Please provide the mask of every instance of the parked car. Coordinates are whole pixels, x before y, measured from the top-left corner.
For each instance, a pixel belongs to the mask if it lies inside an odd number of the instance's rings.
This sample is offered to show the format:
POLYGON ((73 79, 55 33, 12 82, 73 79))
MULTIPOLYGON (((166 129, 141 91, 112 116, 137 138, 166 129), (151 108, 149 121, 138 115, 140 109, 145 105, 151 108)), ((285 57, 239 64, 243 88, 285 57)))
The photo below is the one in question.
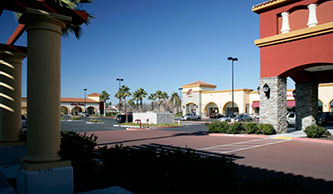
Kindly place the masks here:
POLYGON ((211 113, 210 116, 211 119, 217 119, 223 117, 223 115, 219 113, 211 113))
POLYGON ((293 112, 289 112, 287 115, 287 122, 288 126, 295 126, 296 124, 296 114, 293 112))
POLYGON ((225 116, 220 118, 217 120, 224 122, 231 122, 231 117, 229 116, 225 116))
POLYGON ((317 124, 321 126, 332 125, 333 125, 333 112, 323 112, 318 114, 317 124))
POLYGON ((189 113, 191 114, 187 114, 182 117, 182 120, 201 120, 201 116, 199 115, 194 114, 196 113, 189 113))
MULTIPOLYGON (((122 114, 122 115, 119 114, 116 118, 117 122, 120 123, 125 123, 126 121, 126 115, 122 114)), ((128 118, 128 122, 133 122, 133 115, 132 114, 128 114, 127 116, 128 118)))
POLYGON ((251 117, 248 115, 239 115, 235 117, 235 121, 238 122, 245 122, 243 121, 248 122, 253 121, 252 117, 251 117))

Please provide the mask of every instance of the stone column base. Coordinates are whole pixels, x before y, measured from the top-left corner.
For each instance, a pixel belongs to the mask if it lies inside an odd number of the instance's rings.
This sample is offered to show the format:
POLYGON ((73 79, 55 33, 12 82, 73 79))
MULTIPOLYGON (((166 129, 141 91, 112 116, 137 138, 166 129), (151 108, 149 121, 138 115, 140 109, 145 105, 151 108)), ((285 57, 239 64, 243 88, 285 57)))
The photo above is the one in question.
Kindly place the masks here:
POLYGON ((73 186, 73 169, 70 165, 65 167, 53 168, 38 170, 26 171, 28 170, 22 169, 20 170, 17 177, 17 190, 18 194, 73 194, 74 189, 73 186))

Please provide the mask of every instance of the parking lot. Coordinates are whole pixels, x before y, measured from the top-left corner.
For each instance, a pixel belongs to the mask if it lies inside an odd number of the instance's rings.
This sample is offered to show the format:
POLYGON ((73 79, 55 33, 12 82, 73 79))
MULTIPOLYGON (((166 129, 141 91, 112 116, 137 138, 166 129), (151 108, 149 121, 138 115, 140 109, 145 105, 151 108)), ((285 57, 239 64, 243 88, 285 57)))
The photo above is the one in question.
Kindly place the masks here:
POLYGON ((217 136, 211 136, 207 135, 207 127, 202 123, 185 122, 181 128, 172 128, 155 130, 135 131, 126 131, 125 128, 115 127, 113 125, 118 123, 115 120, 106 118, 102 119, 102 124, 85 124, 89 119, 85 118, 81 121, 62 121, 62 130, 68 130, 85 132, 92 133, 98 136, 97 142, 101 146, 113 146, 117 144, 140 147, 172 147, 191 148, 199 152, 203 152, 207 154, 230 157, 234 159, 236 163, 247 167, 263 169, 265 171, 305 177, 330 183, 333 183, 333 148, 333 144, 328 144, 296 141, 285 139, 274 139, 258 137, 217 136))

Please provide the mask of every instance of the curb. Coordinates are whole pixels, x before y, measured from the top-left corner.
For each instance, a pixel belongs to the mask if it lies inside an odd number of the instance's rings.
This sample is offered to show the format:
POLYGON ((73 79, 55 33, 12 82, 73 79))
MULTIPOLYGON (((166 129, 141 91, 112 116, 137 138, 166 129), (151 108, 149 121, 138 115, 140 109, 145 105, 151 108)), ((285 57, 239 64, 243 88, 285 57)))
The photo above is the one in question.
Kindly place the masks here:
MULTIPOLYGON (((172 128, 176 128, 174 127, 154 127, 144 128, 134 127, 130 127, 125 129, 128 130, 135 131, 135 130, 139 131, 150 130, 163 129, 172 128)), ((184 126, 182 126, 177 126, 177 128, 180 128, 184 126)))
POLYGON ((244 137, 259 138, 276 139, 286 140, 290 140, 304 142, 320 143, 325 144, 332 144, 333 146, 333 142, 332 140, 316 139, 306 138, 294 137, 280 136, 276 136, 272 137, 268 135, 263 135, 245 134, 234 134, 216 133, 210 133, 212 134, 208 134, 208 136, 212 136, 219 137, 217 136, 232 137, 244 137))
POLYGON ((126 130, 131 131, 147 131, 152 129, 149 128, 126 128, 126 130))
POLYGON ((245 137, 260 138, 269 138, 269 136, 267 135, 262 135, 246 134, 233 134, 217 133, 211 133, 207 135, 210 136, 218 136, 233 137, 245 137))

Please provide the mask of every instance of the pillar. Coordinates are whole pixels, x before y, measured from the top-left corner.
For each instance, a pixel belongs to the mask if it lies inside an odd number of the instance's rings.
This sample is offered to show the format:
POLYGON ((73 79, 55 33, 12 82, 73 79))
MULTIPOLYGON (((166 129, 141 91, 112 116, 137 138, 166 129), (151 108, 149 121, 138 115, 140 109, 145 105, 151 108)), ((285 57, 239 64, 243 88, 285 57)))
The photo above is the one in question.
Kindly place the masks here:
POLYGON ((25 54, 14 53, 7 51, 0 51, 0 143, 8 144, 18 142, 20 133, 21 125, 21 69, 22 61, 25 57, 25 54))
POLYGON ((309 5, 308 6, 309 14, 307 26, 310 28, 311 27, 317 26, 318 23, 317 18, 316 12, 317 4, 311 4, 309 5))
POLYGON ((281 30, 280 30, 282 34, 287 33, 290 31, 289 22, 289 12, 283 12, 282 14, 281 12, 282 20, 281 30))
POLYGON ((270 77, 266 78, 261 78, 260 81, 260 123, 272 124, 277 133, 282 133, 287 132, 287 121, 286 119, 287 111, 286 92, 287 94, 286 85, 286 78, 282 77, 270 77), (264 92, 263 87, 266 84, 269 88, 269 92, 264 92))
POLYGON ((21 164, 22 168, 19 172, 17 180, 17 187, 18 193, 73 193, 73 172, 69 162, 60 160, 58 153, 60 149, 60 68, 61 42, 62 28, 65 27, 65 22, 71 21, 70 17, 29 8, 28 7, 20 19, 20 22, 26 24, 28 48, 27 73, 27 99, 28 115, 27 154, 21 164))
POLYGON ((318 84, 312 83, 306 83, 304 84, 298 83, 295 84, 296 92, 296 129, 299 130, 305 130, 306 127, 311 125, 316 124, 316 120, 318 112, 318 84))

